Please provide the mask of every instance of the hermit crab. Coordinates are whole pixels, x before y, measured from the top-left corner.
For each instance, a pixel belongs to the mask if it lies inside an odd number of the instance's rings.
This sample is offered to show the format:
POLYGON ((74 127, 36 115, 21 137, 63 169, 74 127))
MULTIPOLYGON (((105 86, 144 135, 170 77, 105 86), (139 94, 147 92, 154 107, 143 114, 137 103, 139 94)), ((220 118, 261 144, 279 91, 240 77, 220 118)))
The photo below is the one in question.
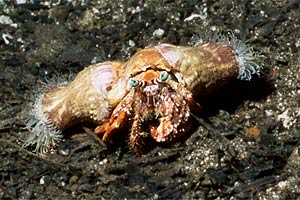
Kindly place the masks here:
POLYGON ((139 154, 144 154, 145 138, 150 138, 158 143, 162 143, 175 141, 190 130, 192 123, 192 112, 197 112, 201 110, 201 106, 196 101, 197 97, 214 91, 233 79, 250 80, 253 74, 259 74, 261 66, 255 62, 260 56, 246 45, 236 42, 201 41, 192 46, 176 46, 168 44, 160 44, 140 50, 125 63, 109 61, 92 65, 81 71, 69 84, 49 87, 38 97, 34 105, 33 116, 27 125, 31 132, 23 146, 36 145, 35 152, 43 154, 55 147, 62 136, 62 131, 77 123, 93 123, 97 126, 94 132, 100 136, 105 143, 110 144, 113 134, 117 134, 119 130, 129 125, 129 142, 132 149, 139 154))

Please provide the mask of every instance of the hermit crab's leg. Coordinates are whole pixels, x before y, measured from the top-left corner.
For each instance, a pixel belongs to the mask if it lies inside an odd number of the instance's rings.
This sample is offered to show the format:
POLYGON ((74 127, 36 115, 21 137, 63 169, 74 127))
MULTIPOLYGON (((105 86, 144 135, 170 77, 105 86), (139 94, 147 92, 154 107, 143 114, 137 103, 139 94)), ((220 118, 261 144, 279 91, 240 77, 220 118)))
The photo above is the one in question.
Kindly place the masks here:
POLYGON ((143 138, 147 137, 150 134, 141 130, 142 123, 140 114, 136 112, 136 113, 134 117, 131 131, 129 140, 130 142, 130 146, 137 154, 142 155, 144 152, 144 143, 143 138))

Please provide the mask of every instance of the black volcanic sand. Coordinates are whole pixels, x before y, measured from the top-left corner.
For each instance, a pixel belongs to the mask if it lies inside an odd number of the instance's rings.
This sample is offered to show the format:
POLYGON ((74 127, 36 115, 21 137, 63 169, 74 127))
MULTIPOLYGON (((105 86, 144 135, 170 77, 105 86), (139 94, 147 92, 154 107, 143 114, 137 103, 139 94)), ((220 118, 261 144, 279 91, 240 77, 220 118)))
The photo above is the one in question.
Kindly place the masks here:
POLYGON ((298 0, 236 1, 183 1, 164 0, 150 1, 110 1, 106 0, 92 1, 28 1, 24 4, 19 1, 0 0, 0 89, 0 199, 7 199, 68 199, 72 198, 81 199, 193 199, 198 198, 251 199, 296 199, 300 194, 300 77, 299 73, 300 69, 300 4, 298 0), (228 86, 202 102, 204 113, 198 123, 194 123, 194 131, 176 144, 166 147, 154 147, 144 156, 136 156, 127 146, 127 135, 119 135, 117 144, 108 149, 102 146, 89 132, 93 127, 71 130, 55 152, 42 157, 21 148, 23 141, 29 133, 24 127, 36 95, 47 83, 60 82, 75 74, 91 63, 109 60, 126 60, 139 49, 162 42, 178 45, 187 45, 194 35, 213 37, 215 32, 225 34, 230 31, 238 38, 259 50, 266 56, 264 69, 260 77, 254 77, 251 82, 235 81, 228 86))

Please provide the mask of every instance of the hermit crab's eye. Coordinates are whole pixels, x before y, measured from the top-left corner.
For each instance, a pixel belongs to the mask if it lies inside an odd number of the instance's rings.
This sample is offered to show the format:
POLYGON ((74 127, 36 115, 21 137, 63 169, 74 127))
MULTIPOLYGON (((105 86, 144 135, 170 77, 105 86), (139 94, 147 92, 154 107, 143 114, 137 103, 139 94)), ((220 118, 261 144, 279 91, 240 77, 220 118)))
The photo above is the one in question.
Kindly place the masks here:
POLYGON ((130 87, 137 87, 139 85, 139 81, 133 78, 130 78, 128 82, 130 87))
POLYGON ((160 74, 160 81, 164 81, 167 80, 168 76, 169 78, 169 73, 166 71, 162 71, 160 74))

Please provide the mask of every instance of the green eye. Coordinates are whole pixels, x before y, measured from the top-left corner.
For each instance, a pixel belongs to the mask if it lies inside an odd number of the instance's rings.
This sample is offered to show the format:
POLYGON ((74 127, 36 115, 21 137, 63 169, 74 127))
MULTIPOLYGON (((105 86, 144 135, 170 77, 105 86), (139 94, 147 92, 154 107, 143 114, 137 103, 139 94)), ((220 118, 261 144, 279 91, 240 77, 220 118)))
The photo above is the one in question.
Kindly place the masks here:
POLYGON ((162 71, 160 74, 160 81, 164 81, 167 80, 168 76, 169 78, 169 73, 166 71, 162 71))
POLYGON ((135 79, 132 78, 128 80, 130 81, 128 82, 130 87, 137 87, 139 85, 139 81, 135 79))

